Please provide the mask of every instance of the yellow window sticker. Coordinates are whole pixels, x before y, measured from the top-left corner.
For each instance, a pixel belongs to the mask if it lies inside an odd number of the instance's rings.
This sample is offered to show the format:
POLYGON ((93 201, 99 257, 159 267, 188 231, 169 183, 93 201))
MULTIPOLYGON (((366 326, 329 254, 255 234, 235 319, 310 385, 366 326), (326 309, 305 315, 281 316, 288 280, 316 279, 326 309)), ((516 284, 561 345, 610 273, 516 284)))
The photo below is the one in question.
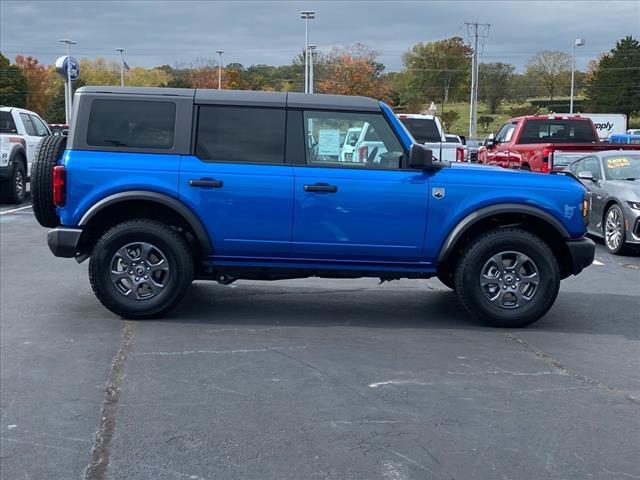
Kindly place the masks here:
POLYGON ((611 158, 607 159, 607 167, 610 169, 621 168, 630 166, 630 161, 628 158, 622 157, 613 157, 615 158, 611 158))

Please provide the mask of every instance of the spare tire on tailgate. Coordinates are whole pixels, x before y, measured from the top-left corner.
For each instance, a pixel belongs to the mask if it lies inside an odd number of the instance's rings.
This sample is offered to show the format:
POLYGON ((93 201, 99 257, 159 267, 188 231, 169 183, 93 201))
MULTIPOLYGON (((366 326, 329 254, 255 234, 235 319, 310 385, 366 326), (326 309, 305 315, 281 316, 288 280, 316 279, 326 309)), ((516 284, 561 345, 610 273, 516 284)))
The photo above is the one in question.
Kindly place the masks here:
POLYGON ((53 200, 53 168, 57 164, 66 148, 67 137, 59 135, 51 135, 43 138, 39 145, 33 161, 31 173, 31 191, 34 214, 38 222, 45 227, 55 227, 59 225, 59 220, 53 200))

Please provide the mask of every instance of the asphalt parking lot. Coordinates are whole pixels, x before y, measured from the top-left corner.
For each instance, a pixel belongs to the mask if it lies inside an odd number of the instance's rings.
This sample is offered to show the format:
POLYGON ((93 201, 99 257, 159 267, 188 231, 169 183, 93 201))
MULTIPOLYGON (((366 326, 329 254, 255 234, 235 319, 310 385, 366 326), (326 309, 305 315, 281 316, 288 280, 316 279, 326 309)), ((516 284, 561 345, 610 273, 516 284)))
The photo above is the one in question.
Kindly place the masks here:
POLYGON ((243 281, 229 286, 196 282, 179 308, 168 318, 156 321, 123 321, 102 308, 90 290, 85 264, 53 257, 45 244, 45 229, 38 226, 28 205, 0 207, 1 479, 474 479, 640 479, 640 257, 612 257, 599 245, 596 263, 579 276, 564 281, 557 303, 544 319, 524 330, 497 330, 476 325, 459 304, 455 295, 436 280, 391 282, 379 285, 375 279, 282 281, 272 283, 243 281))

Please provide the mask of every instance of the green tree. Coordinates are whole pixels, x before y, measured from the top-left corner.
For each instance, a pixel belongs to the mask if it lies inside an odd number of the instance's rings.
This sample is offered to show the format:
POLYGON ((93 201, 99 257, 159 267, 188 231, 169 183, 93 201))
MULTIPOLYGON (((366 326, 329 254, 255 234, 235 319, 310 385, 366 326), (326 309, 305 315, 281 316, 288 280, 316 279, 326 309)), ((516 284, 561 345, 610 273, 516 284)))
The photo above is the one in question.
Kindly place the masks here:
POLYGON ((15 65, 11 65, 9 59, 0 53, 0 104, 8 106, 26 108, 27 94, 28 87, 26 78, 21 70, 15 65))
POLYGON ((497 62, 498 63, 479 63, 479 98, 487 103, 490 113, 495 114, 501 101, 507 98, 510 92, 510 82, 515 70, 514 65, 497 62))
POLYGON ((404 95, 408 102, 418 100, 422 103, 441 100, 442 105, 446 104, 450 97, 454 99, 466 98, 471 65, 472 48, 459 37, 454 37, 427 43, 416 43, 411 49, 403 54, 403 61, 407 76, 404 95))
POLYGON ((615 48, 601 58, 586 87, 586 94, 589 107, 593 112, 608 112, 623 113, 629 116, 633 114, 640 114, 640 42, 629 35, 617 42, 615 48))
POLYGON ((493 122, 493 117, 489 116, 479 116, 478 118, 478 122, 482 127, 484 132, 487 132, 491 123, 493 122))
POLYGON ((571 57, 566 53, 559 51, 542 51, 533 56, 528 62, 526 70, 526 75, 532 79, 543 88, 543 90, 548 96, 551 101, 560 90, 566 90, 570 81, 571 57))
POLYGON ((452 110, 450 111, 442 112, 441 117, 443 124, 444 122, 445 129, 446 131, 450 131, 452 127, 453 124, 460 116, 459 112, 452 110))

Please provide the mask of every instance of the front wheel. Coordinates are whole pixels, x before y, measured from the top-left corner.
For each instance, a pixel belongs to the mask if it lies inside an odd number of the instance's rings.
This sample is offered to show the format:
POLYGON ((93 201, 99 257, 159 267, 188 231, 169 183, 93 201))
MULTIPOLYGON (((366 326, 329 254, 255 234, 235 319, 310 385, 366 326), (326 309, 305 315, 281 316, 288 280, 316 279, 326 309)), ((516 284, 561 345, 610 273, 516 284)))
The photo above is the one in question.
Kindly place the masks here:
POLYGON ((182 298, 193 279, 193 258, 186 241, 177 231, 158 221, 143 219, 138 219, 124 222, 108 230, 98 241, 94 247, 89 266, 89 274, 91 285, 97 297, 104 306, 112 312, 122 317, 138 319, 159 317, 173 309, 182 298))
POLYGON ((504 228, 490 231, 480 236, 467 247, 458 263, 455 276, 456 290, 461 301, 467 310, 489 325, 508 328, 524 327, 538 320, 551 308, 558 294, 560 282, 560 271, 556 260, 551 250, 544 241, 532 233, 517 228, 504 228))
POLYGON ((621 209, 617 204, 613 204, 607 211, 605 215, 604 228, 604 242, 607 249, 610 253, 618 255, 624 253, 626 240, 624 215, 621 209))

